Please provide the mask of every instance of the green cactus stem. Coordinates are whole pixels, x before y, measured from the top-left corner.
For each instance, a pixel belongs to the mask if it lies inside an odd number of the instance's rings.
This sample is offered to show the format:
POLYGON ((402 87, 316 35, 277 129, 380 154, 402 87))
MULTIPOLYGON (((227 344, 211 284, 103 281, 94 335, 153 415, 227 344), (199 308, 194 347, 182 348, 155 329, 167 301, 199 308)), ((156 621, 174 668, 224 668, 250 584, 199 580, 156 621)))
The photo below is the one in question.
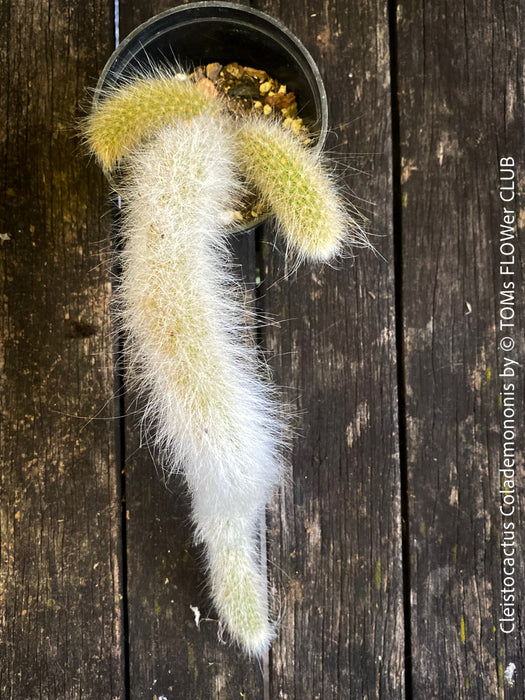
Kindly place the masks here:
POLYGON ((343 246, 349 242, 363 244, 366 239, 360 227, 344 205, 319 155, 304 146, 294 134, 282 128, 278 122, 255 118, 249 118, 239 123, 237 136, 239 165, 248 182, 256 188, 266 206, 273 211, 281 231, 290 248, 297 254, 299 260, 326 261, 343 252, 343 246))

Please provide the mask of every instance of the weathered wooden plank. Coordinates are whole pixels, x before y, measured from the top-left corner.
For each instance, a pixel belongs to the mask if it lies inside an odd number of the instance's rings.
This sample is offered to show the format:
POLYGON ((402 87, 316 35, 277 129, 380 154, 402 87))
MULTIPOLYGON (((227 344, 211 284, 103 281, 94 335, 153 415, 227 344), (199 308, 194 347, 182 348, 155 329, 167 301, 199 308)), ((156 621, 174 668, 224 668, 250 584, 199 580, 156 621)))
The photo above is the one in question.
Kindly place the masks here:
MULTIPOLYGON (((145 445, 141 448, 140 407, 128 402, 135 419, 130 419, 127 435, 126 484, 129 633, 130 683, 131 697, 142 697, 150 692, 169 699, 206 697, 221 700, 236 697, 262 698, 262 665, 248 659, 237 649, 224 643, 220 638, 217 617, 209 599, 203 568, 202 549, 192 544, 193 532, 190 522, 190 507, 183 479, 174 477, 166 485, 163 480, 159 456, 151 454, 145 445)), ((245 261, 255 260, 254 237, 249 235, 236 241, 235 249, 243 255, 242 272, 248 285, 255 276, 254 266, 245 261)))
MULTIPOLYGON (((207 698, 220 700, 241 697, 257 699, 263 695, 263 676, 261 664, 246 658, 236 649, 221 642, 216 614, 211 605, 202 568, 202 552, 192 544, 193 533, 189 520, 190 512, 183 479, 172 479, 167 486, 163 483, 161 469, 153 467, 155 460, 146 447, 140 448, 140 410, 137 420, 129 420, 126 441, 126 487, 129 630, 130 686, 131 697, 145 697, 154 694, 170 699, 189 698, 207 698), (195 622, 196 608, 200 615, 199 627, 195 622)), ((120 2, 120 31, 122 39, 140 23, 173 5, 169 2, 120 2)), ((233 244, 243 280, 249 287, 255 284, 255 250, 254 235, 239 237, 233 244)), ((138 407, 128 403, 129 411, 134 414, 138 407)))
POLYGON ((299 435, 294 442, 292 479, 273 506, 268 540, 269 568, 282 613, 279 637, 270 653, 270 698, 333 698, 402 697, 404 690, 403 658, 404 650, 401 551, 400 495, 397 431, 394 292, 392 239, 391 160, 388 25, 384 2, 325 2, 288 3, 266 0, 255 5, 281 19, 302 40, 318 62, 328 92, 332 133, 328 145, 336 159, 358 169, 346 171, 345 183, 362 201, 356 200, 370 217, 369 230, 384 237, 373 239, 386 261, 366 250, 335 267, 306 266, 290 279, 285 279, 281 252, 265 249, 265 310, 276 323, 264 331, 277 384, 288 388, 287 397, 301 413, 299 435))
POLYGON ((112 44, 112 8, 110 2, 42 1, 2 3, 0 27, 0 110, 3 116, 1 145, 2 179, 1 193, 2 379, 0 402, 2 417, 2 453, 0 529, 1 580, 0 689, 1 698, 115 698, 123 695, 119 555, 120 510, 113 405, 112 341, 107 304, 110 290, 107 256, 100 248, 107 246, 109 221, 100 216, 107 209, 99 170, 89 167, 73 131, 87 86, 93 84, 112 44))
POLYGON ((509 455, 521 465, 523 410, 522 368, 515 365, 517 377, 503 378, 505 357, 523 362, 523 267, 516 237, 500 251, 500 224, 510 224, 511 236, 516 232, 517 219, 504 222, 504 207, 520 212, 516 198, 507 205, 499 198, 499 159, 513 157, 516 192, 523 189, 523 165, 525 158, 523 95, 523 6, 520 2, 482 3, 467 1, 431 4, 398 3, 398 24, 402 210, 402 283, 409 489, 412 616, 411 632, 414 697, 492 698, 525 696, 523 607, 525 580, 522 550, 524 505, 515 494, 520 482, 518 466, 515 486, 506 485, 516 511, 504 517, 500 512, 503 458, 503 385, 509 383, 510 419, 516 426, 515 446, 509 455), (500 626, 505 550, 500 546, 506 534, 511 536, 508 595, 516 625, 514 631, 502 633, 500 626), (500 328, 500 292, 505 281, 513 281, 516 294, 515 327, 500 328), (514 247, 513 275, 500 275, 500 262, 509 262, 514 247), (503 678, 510 663, 517 665, 513 688, 503 678), (506 352, 498 345, 506 335, 515 340, 515 347, 506 352))

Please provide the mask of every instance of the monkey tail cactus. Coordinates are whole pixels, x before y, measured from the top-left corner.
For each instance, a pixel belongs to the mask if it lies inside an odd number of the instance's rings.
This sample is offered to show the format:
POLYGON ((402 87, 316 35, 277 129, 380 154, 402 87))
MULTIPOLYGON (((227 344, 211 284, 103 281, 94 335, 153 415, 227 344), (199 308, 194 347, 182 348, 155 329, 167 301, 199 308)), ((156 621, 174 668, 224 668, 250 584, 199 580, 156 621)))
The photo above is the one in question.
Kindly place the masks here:
POLYGON ((111 90, 84 125, 85 137, 104 170, 120 165, 119 193, 123 203, 122 281, 118 293, 118 313, 127 340, 126 354, 138 388, 147 395, 146 418, 153 422, 156 443, 166 454, 170 471, 183 469, 191 495, 193 518, 198 539, 204 543, 212 595, 222 623, 248 654, 259 655, 269 646, 273 633, 265 578, 258 555, 257 529, 268 498, 281 473, 280 453, 287 424, 269 386, 262 378, 256 350, 242 321, 247 313, 230 270, 224 212, 239 198, 241 176, 275 212, 283 233, 299 259, 327 260, 341 251, 350 231, 358 232, 319 161, 276 123, 230 118, 219 98, 175 74, 158 72, 111 90))
POLYGON ((212 93, 175 70, 169 72, 156 69, 147 75, 130 79, 124 85, 111 87, 106 92, 101 103, 83 123, 83 131, 87 142, 105 171, 110 171, 123 156, 162 126, 176 119, 188 119, 205 111, 215 112, 219 106, 219 102, 212 93))

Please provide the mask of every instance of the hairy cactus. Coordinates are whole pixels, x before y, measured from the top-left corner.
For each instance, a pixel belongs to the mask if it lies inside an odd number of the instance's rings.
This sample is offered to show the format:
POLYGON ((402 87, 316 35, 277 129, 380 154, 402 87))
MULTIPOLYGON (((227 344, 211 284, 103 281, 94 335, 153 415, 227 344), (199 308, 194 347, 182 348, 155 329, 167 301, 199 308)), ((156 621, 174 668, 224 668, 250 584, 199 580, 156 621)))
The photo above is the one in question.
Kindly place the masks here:
POLYGON ((119 164, 122 176, 119 189, 123 204, 122 282, 118 294, 119 318, 127 339, 126 354, 138 388, 147 396, 146 418, 153 423, 156 443, 165 453, 171 471, 182 469, 192 498, 192 509, 197 538, 205 547, 212 596, 223 625, 248 654, 262 654, 273 636, 266 585, 257 550, 257 529, 268 498, 281 473, 280 453, 287 424, 268 384, 263 380, 255 348, 240 320, 247 314, 230 271, 224 213, 239 198, 241 175, 275 213, 282 232, 299 259, 326 260, 339 253, 352 233, 358 241, 362 235, 344 208, 319 160, 276 123, 228 116, 220 99, 174 74, 155 73, 111 90, 85 123, 85 135, 91 149, 106 171, 119 164))

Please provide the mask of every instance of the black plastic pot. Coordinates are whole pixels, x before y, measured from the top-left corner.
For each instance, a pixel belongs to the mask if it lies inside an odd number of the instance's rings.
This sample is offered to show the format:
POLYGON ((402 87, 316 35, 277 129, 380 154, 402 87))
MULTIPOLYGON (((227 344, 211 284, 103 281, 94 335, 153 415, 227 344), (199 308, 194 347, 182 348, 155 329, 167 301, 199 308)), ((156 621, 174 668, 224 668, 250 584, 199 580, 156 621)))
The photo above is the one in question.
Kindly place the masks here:
POLYGON ((303 44, 282 24, 264 13, 248 7, 227 2, 209 2, 205 1, 178 6, 153 17, 133 31, 118 47, 109 59, 100 76, 94 98, 94 105, 98 102, 108 86, 120 83, 128 76, 155 66, 180 66, 187 70, 199 65, 217 61, 223 64, 234 62, 264 70, 295 93, 301 116, 314 138, 313 150, 320 151, 326 138, 328 116, 326 92, 317 66, 303 44))

